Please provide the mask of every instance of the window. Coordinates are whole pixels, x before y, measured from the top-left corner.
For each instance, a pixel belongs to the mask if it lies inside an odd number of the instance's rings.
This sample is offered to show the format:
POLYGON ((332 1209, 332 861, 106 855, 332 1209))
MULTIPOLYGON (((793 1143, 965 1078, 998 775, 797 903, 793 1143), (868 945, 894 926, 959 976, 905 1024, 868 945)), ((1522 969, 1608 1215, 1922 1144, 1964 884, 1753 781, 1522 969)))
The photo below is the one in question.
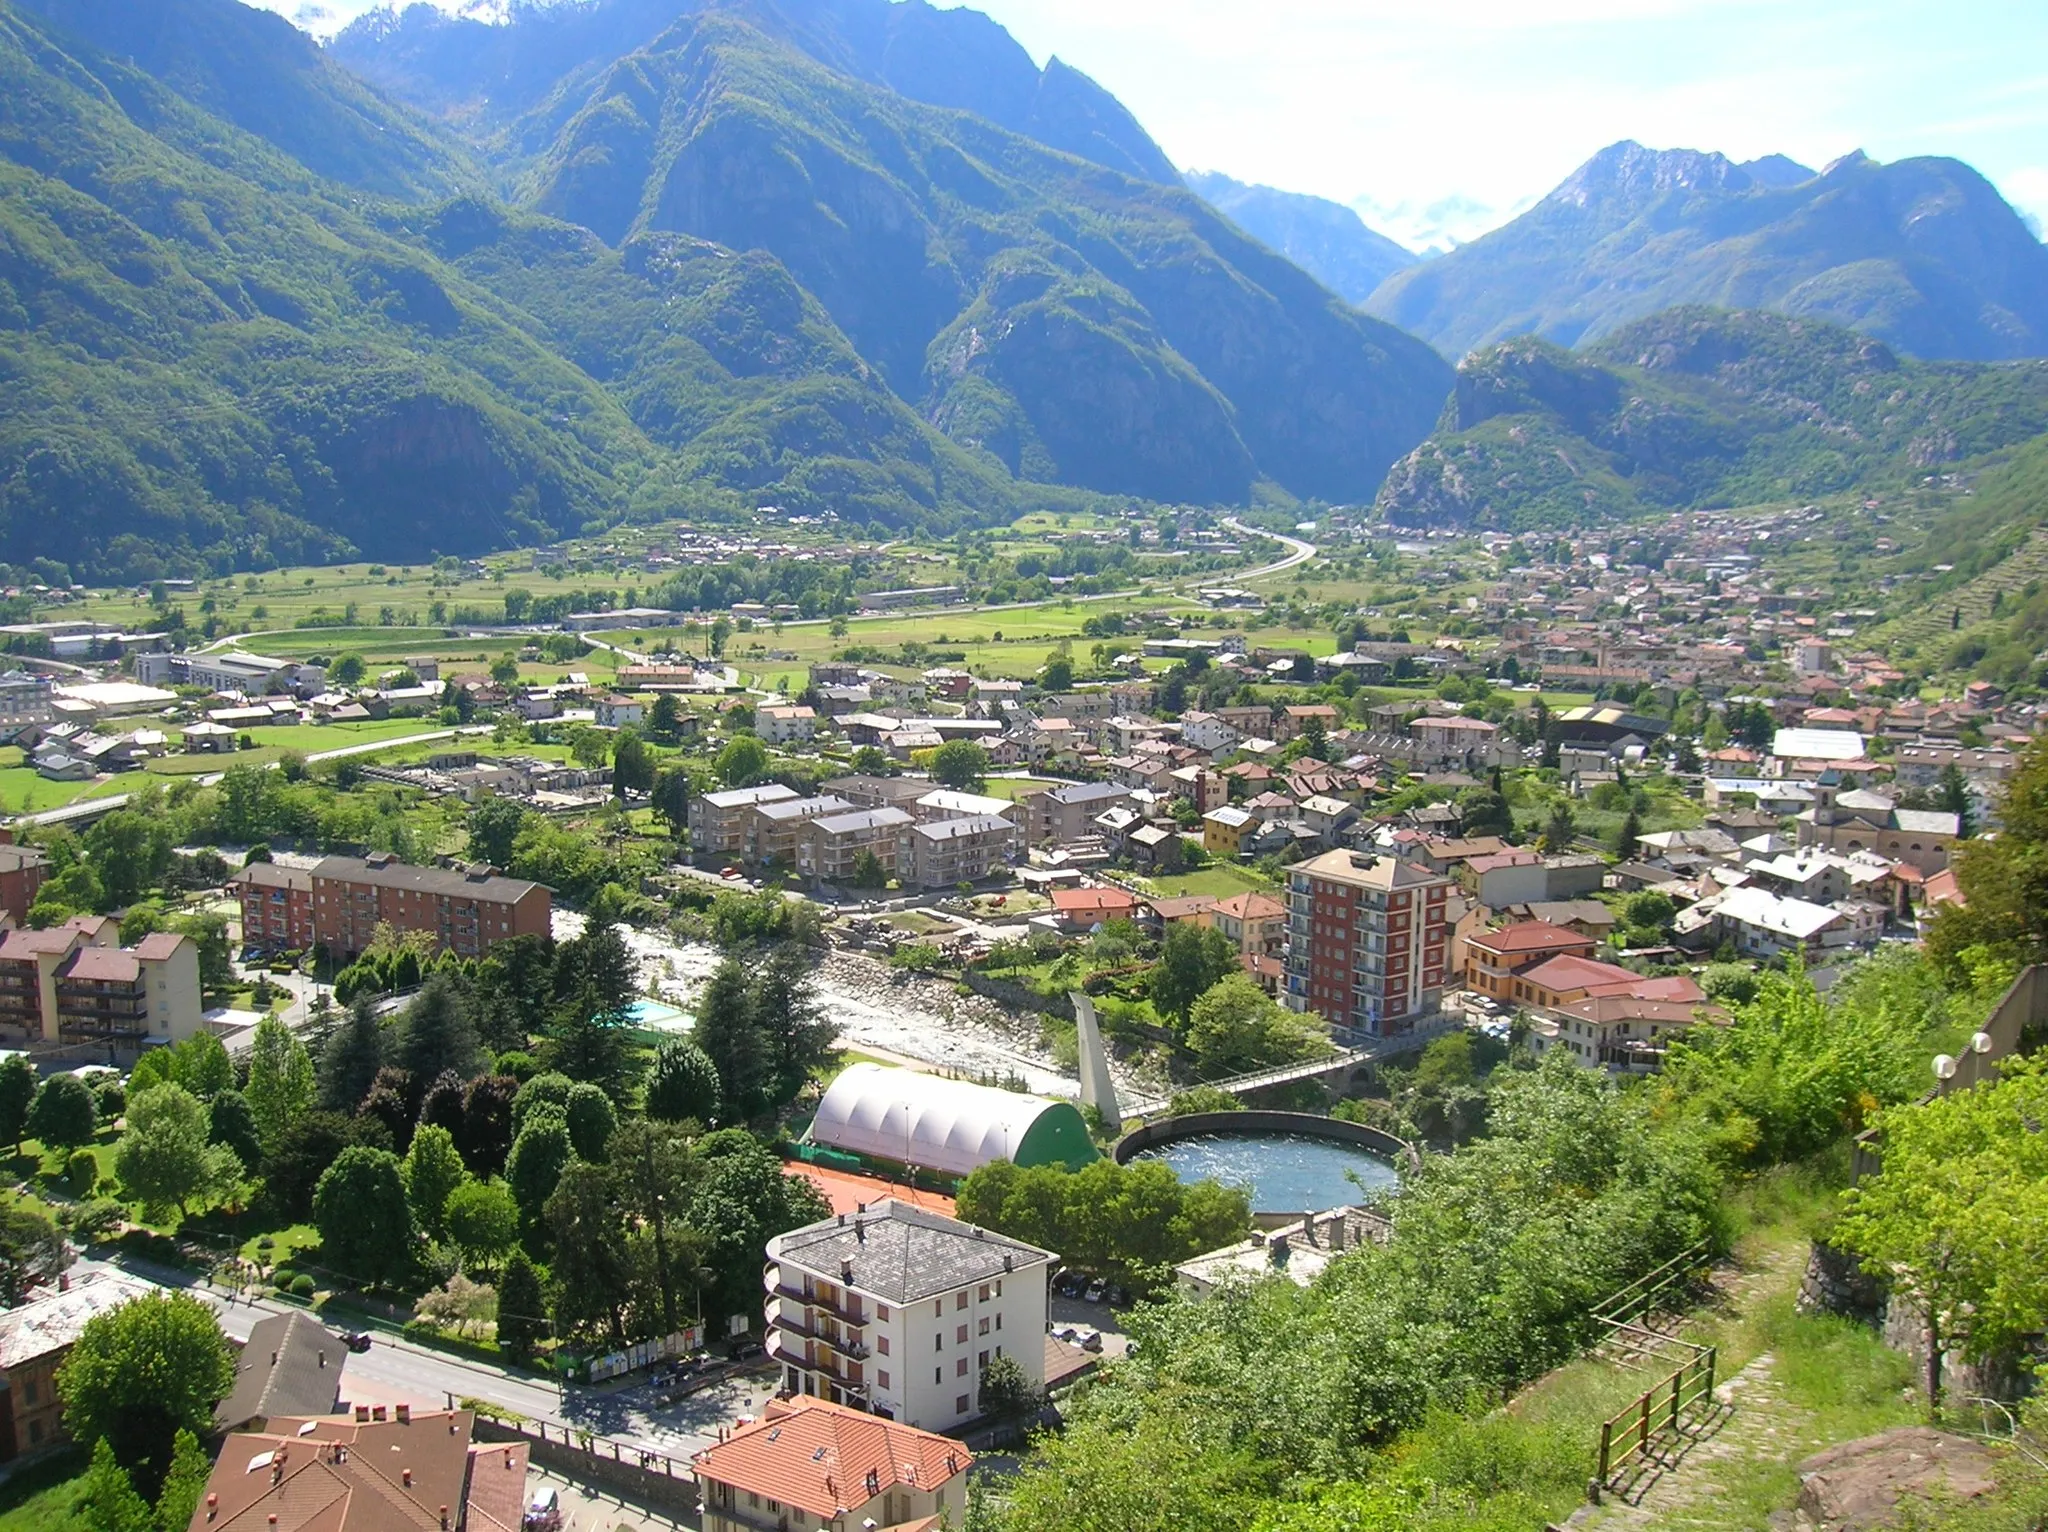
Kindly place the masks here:
POLYGON ((890 1338, 884 1335, 877 1338, 877 1349, 880 1355, 890 1355, 890 1338))
POLYGON ((988 1367, 990 1356, 990 1352, 986 1350, 982 1350, 978 1355, 978 1366, 984 1368, 988 1367))
POLYGON ((968 1340, 968 1327, 964 1324, 957 1326, 956 1339, 959 1344, 966 1344, 968 1340))
POLYGON ((935 1366, 934 1375, 934 1381, 935 1385, 940 1385, 943 1381, 943 1369, 935 1366))
POLYGON ((956 1360, 956 1377, 964 1377, 968 1376, 968 1359, 963 1356, 956 1360))
POLYGON ((962 1395, 956 1397, 956 1413, 962 1415, 968 1414, 970 1407, 970 1400, 968 1395, 962 1395))
POLYGON ((966 1309, 968 1302, 968 1298, 964 1289, 956 1294, 956 1311, 966 1309))
POLYGON ((35 1405, 38 1401, 38 1386, 35 1378, 28 1378, 24 1384, 24 1403, 29 1406, 35 1405))
POLYGON ((943 1318, 943 1299, 937 1299, 934 1305, 934 1318, 943 1318))
POLYGON ((877 1304, 877 1317, 879 1321, 886 1322, 891 1318, 891 1312, 889 1306, 885 1304, 877 1304))
POLYGON ((991 1322, 989 1317, 985 1316, 980 1319, 978 1329, 978 1334, 982 1336, 990 1334, 991 1322))
POLYGON ((999 1311, 995 1316, 995 1330, 1000 1332, 1002 1328, 1002 1315, 999 1311))
POLYGON ((891 1386, 891 1377, 889 1372, 885 1370, 879 1370, 877 1374, 877 1382, 879 1389, 888 1390, 891 1386))
POLYGON ((935 1351, 943 1351, 943 1333, 934 1334, 934 1347, 935 1351))

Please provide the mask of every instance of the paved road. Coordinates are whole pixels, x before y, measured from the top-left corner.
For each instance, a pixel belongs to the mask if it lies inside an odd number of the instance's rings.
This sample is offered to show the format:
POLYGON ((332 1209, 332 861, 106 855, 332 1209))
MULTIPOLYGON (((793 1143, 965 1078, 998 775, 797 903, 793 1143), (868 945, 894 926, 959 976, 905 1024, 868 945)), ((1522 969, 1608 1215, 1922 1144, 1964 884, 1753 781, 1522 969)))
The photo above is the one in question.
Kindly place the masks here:
POLYGON ((1224 524, 1234 530, 1244 534, 1272 537, 1290 549, 1288 555, 1277 562, 1239 574, 1235 578, 1240 581, 1247 581, 1288 570, 1314 557, 1318 550, 1314 545, 1296 537, 1266 531, 1248 526, 1232 518, 1225 518, 1224 524))
MULTIPOLYGON (((310 764, 469 735, 490 734, 493 730, 493 725, 469 725, 458 728, 437 730, 363 743, 308 754, 303 758, 310 764)), ((126 805, 131 795, 123 793, 79 800, 56 809, 18 816, 21 823, 54 824, 102 816, 126 805)), ((188 780, 203 786, 219 783, 222 773, 213 772, 165 780, 188 780)), ((278 761, 263 762, 268 769, 276 769, 278 761)))
MULTIPOLYGON (((746 1414, 758 1415, 780 1380, 772 1367, 726 1378, 673 1406, 658 1405, 642 1374, 617 1384, 568 1387, 413 1343, 392 1330, 374 1329, 370 1351, 346 1358, 346 1374, 382 1394, 406 1396, 424 1405, 444 1406, 448 1398, 473 1397, 505 1407, 533 1419, 567 1424, 624 1445, 681 1458, 714 1443, 719 1430, 746 1414)), ((244 1342, 255 1324, 267 1316, 295 1311, 293 1307, 262 1296, 252 1302, 236 1299, 190 1272, 123 1257, 111 1262, 83 1258, 73 1268, 73 1275, 112 1264, 131 1276, 193 1293, 214 1307, 226 1334, 244 1342)))

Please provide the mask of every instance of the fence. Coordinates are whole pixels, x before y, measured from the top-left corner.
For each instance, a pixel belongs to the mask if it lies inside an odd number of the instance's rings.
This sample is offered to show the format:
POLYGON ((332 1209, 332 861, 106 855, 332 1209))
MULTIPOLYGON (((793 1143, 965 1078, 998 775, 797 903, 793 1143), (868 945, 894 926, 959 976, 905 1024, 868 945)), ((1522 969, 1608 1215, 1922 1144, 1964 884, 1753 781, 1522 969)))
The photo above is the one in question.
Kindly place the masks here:
POLYGON ((1682 1286, 1688 1283, 1710 1265, 1711 1253, 1707 1242, 1700 1242, 1612 1295, 1593 1310, 1591 1316, 1596 1322, 1616 1329, 1634 1324, 1655 1311, 1682 1286))
POLYGON ((601 1484, 637 1502, 694 1516, 700 1507, 692 1461, 613 1440, 596 1438, 589 1432, 543 1420, 509 1421, 478 1415, 474 1425, 474 1439, 480 1442, 527 1442, 532 1461, 578 1482, 601 1484))
POLYGON ((1715 1385, 1716 1349, 1707 1346, 1601 1425, 1596 1477, 1589 1486, 1589 1498, 1596 1503, 1617 1473, 1632 1461, 1648 1458, 1652 1442, 1677 1436, 1686 1407, 1711 1396, 1715 1385))

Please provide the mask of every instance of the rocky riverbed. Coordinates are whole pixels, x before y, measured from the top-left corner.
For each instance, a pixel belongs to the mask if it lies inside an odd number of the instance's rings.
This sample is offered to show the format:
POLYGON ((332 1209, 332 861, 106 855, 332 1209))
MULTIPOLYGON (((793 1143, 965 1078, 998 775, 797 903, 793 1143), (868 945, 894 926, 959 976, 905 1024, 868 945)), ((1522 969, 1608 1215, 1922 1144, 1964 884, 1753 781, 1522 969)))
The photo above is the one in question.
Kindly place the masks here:
MULTIPOLYGON (((820 1002, 838 1023, 844 1047, 968 1075, 1019 1076, 1035 1094, 1074 1097, 1079 1084, 1040 1043, 1038 1017, 1019 1013, 980 995, 960 995, 951 981, 909 976, 901 984, 883 963, 859 954, 830 949, 822 954, 816 973, 820 1002)), ((664 932, 627 927, 627 944, 639 959, 643 993, 690 1012, 721 956, 710 944, 678 941, 664 932)), ((563 940, 582 931, 582 917, 570 911, 556 911, 554 935, 563 940)), ((1119 1065, 1115 1071, 1121 1092, 1138 1093, 1143 1089, 1119 1065)))

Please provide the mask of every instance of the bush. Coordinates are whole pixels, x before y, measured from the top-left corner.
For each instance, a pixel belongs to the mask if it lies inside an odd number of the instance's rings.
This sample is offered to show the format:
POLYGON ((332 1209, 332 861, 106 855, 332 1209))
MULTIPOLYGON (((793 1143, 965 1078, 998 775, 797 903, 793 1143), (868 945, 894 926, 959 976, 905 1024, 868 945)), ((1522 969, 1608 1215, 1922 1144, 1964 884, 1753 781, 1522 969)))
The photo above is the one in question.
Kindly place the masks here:
POLYGON ((126 1221, 127 1211, 121 1204, 111 1199, 97 1199, 80 1206, 72 1222, 72 1230, 75 1237, 82 1241, 91 1242, 102 1240, 113 1234, 126 1221))
POLYGON ((273 1285, 278 1292, 290 1292, 293 1284, 299 1274, 289 1267, 279 1267, 273 1274, 273 1285))
POLYGON ((300 1273, 294 1277, 289 1290, 294 1297, 309 1299, 314 1295, 316 1288, 315 1280, 310 1274, 300 1273))
POLYGON ((99 1168, 97 1160, 89 1150, 79 1149, 70 1156, 66 1166, 65 1181, 74 1195, 82 1198, 90 1195, 99 1178, 99 1168))

